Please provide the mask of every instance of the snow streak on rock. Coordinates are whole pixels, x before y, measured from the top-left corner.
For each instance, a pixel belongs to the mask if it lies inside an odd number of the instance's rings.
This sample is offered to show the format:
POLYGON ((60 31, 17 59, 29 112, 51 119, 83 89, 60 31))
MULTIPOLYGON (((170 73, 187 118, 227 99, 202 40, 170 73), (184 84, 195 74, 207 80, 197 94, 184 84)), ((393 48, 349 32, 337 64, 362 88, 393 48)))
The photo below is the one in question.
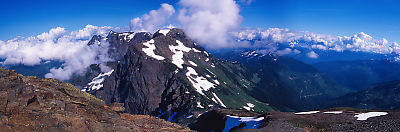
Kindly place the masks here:
POLYGON ((106 77, 110 76, 113 73, 114 69, 111 70, 111 71, 104 73, 99 74, 97 77, 93 78, 91 82, 86 85, 88 86, 86 86, 81 90, 84 91, 89 91, 98 90, 103 87, 103 83, 106 77))
POLYGON ((197 72, 191 67, 187 67, 188 72, 186 74, 187 78, 191 83, 197 92, 205 96, 205 93, 204 95, 203 91, 207 91, 212 88, 215 88, 215 84, 214 84, 210 82, 205 78, 201 76, 199 76, 197 72))
POLYGON ((184 62, 183 58, 183 54, 185 54, 182 52, 188 52, 192 49, 187 47, 184 44, 178 40, 176 40, 176 44, 177 42, 178 46, 171 45, 169 46, 170 50, 174 53, 172 56, 172 63, 176 65, 177 67, 182 69, 183 67, 184 62))
POLYGON ((142 51, 147 55, 157 60, 164 60, 165 58, 163 56, 157 55, 154 53, 154 51, 156 48, 154 44, 155 43, 154 39, 152 39, 149 41, 142 44, 145 46, 147 46, 147 48, 143 48, 142 51))

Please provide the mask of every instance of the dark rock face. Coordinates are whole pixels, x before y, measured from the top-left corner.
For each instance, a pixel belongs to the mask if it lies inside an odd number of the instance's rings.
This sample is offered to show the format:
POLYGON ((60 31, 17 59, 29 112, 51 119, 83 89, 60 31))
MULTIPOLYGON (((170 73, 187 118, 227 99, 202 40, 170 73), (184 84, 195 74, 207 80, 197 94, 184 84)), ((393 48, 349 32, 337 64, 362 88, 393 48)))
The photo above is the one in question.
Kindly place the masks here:
POLYGON ((18 74, 13 71, 4 70, 0 68, 0 126, 0 131, 158 131, 162 130, 171 131, 188 131, 181 126, 148 116, 136 116, 128 114, 119 114, 113 110, 102 101, 91 95, 78 89, 71 84, 62 82, 54 79, 41 79, 34 77, 26 77, 18 74))
MULTIPOLYGON (((119 64, 116 65, 114 73, 110 77, 105 80, 103 89, 94 92, 93 94, 97 97, 104 100, 107 104, 115 102, 123 103, 125 104, 126 112, 133 114, 138 114, 155 115, 170 121, 177 121, 178 117, 188 114, 192 109, 192 102, 190 94, 185 94, 189 87, 179 78, 183 78, 183 74, 178 74, 174 72, 174 66, 151 58, 143 53, 142 49, 144 45, 138 44, 131 46, 126 54, 119 64)), ((157 46, 163 47, 159 49, 169 50, 167 46, 170 42, 164 42, 165 37, 162 38, 155 35, 154 39, 158 42, 157 46)))
POLYGON ((225 123, 227 119, 226 115, 217 110, 212 110, 201 115, 194 124, 191 124, 190 127, 192 130, 196 130, 202 132, 209 132, 213 131, 217 132, 221 132, 223 131, 225 127, 225 123))
POLYGON ((122 33, 117 33, 112 31, 111 30, 109 34, 106 38, 106 40, 109 44, 109 48, 108 53, 111 58, 115 60, 121 60, 127 52, 129 48, 130 45, 134 45, 135 44, 140 43, 149 39, 152 37, 150 33, 141 32, 141 33, 128 32, 122 33))

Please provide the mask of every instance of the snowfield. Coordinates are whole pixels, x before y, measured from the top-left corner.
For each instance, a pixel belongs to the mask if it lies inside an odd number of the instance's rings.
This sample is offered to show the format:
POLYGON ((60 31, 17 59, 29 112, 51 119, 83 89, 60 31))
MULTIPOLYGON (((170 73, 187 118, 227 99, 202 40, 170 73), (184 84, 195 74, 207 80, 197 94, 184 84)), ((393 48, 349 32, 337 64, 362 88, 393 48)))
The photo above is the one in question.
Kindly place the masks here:
POLYGON ((179 46, 169 45, 169 49, 174 53, 172 56, 172 63, 176 65, 178 68, 182 69, 183 67, 184 62, 183 58, 183 54, 185 54, 182 52, 187 52, 191 51, 191 48, 186 47, 183 43, 178 40, 176 40, 176 42, 178 45, 179 46))
POLYGON ((357 120, 367 120, 368 118, 381 116, 389 114, 386 112, 369 112, 367 113, 363 113, 355 115, 354 117, 357 117, 357 120))
POLYGON ((207 91, 212 88, 215 88, 215 84, 214 84, 210 82, 205 78, 201 76, 199 76, 197 72, 191 67, 187 67, 188 72, 186 74, 187 78, 191 83, 198 93, 205 96, 205 93, 204 95, 203 91, 207 91))
POLYGON ((154 44, 155 43, 154 39, 152 39, 149 41, 142 44, 145 46, 147 46, 147 48, 143 48, 142 50, 146 55, 151 57, 157 60, 164 60, 165 58, 163 56, 157 55, 154 53, 154 51, 156 48, 154 44))

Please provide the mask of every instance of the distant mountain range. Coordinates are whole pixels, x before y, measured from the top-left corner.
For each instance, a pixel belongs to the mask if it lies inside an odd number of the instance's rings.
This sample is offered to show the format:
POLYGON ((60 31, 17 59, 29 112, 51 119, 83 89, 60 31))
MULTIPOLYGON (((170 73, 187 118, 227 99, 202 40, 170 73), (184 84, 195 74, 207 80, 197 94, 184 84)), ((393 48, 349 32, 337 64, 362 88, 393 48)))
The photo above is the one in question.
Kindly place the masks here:
POLYGON ((324 62, 313 64, 317 69, 327 74, 339 83, 344 86, 355 91, 367 89, 368 88, 375 84, 380 83, 396 80, 400 80, 400 70, 399 72, 400 63, 398 62, 387 60, 357 60, 353 61, 336 61, 324 62))

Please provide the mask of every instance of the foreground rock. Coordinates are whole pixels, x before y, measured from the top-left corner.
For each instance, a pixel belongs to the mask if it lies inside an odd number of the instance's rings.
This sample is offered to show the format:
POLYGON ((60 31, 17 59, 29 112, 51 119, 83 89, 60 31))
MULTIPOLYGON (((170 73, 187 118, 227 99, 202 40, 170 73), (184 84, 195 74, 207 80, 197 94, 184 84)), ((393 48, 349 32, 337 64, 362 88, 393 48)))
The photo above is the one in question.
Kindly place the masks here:
POLYGON ((89 94, 81 91, 69 83, 65 83, 54 79, 41 79, 34 77, 26 77, 11 71, 0 68, 0 127, 0 131, 158 131, 162 130, 167 131, 189 131, 183 127, 151 116, 147 116, 124 114, 119 114, 112 109, 121 110, 115 103, 113 109, 100 100, 89 94))

